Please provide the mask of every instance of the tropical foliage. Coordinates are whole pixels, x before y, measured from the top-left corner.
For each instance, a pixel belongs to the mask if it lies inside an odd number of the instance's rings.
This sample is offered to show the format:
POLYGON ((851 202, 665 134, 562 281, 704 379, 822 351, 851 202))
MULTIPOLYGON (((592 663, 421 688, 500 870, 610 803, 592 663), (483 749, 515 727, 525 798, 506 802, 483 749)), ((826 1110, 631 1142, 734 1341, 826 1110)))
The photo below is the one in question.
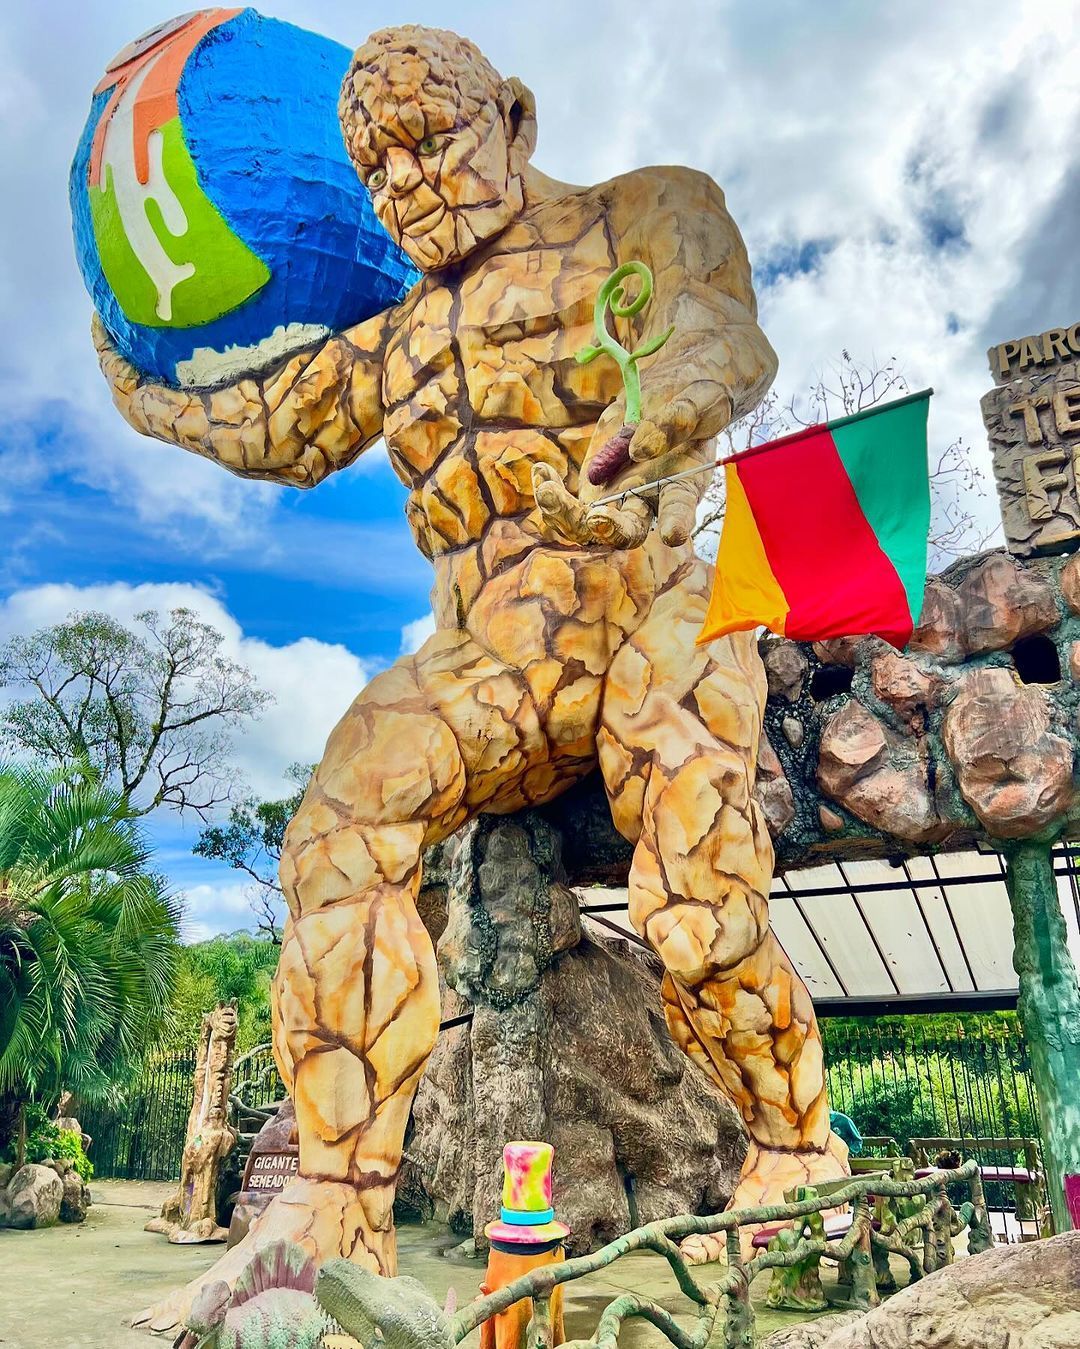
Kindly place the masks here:
POLYGON ((171 1050, 186 1050, 198 1044, 202 1015, 220 1001, 231 1001, 236 1004, 238 1021, 237 1050, 241 1052, 270 1039, 270 982, 277 963, 280 948, 270 940, 239 932, 184 947, 180 953, 169 1017, 161 1042, 171 1050))
POLYGON ((122 793, 102 784, 88 766, 75 770, 0 765, 0 1137, 21 1119, 24 1137, 26 1104, 52 1102, 65 1087, 84 1100, 108 1094, 159 1034, 168 1010, 177 964, 179 911, 160 878, 149 869, 147 845, 122 793))
MULTIPOLYGON (((37 1104, 27 1108, 25 1121, 26 1135, 23 1150, 26 1163, 39 1163, 49 1160, 66 1160, 83 1180, 88 1181, 93 1177, 93 1167, 84 1149, 81 1135, 71 1130, 63 1130, 50 1120, 45 1110, 37 1104)), ((19 1148, 19 1141, 12 1137, 0 1151, 0 1161, 16 1162, 19 1148)))

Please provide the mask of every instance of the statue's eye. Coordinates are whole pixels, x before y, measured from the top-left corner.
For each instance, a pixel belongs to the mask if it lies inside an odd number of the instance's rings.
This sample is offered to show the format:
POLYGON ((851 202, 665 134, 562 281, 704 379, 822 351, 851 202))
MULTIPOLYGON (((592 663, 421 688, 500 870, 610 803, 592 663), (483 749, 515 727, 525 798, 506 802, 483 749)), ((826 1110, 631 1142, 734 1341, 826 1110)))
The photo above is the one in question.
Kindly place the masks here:
POLYGON ((369 173, 366 180, 366 184, 369 190, 376 191, 383 187, 387 181, 387 173, 386 169, 382 167, 378 167, 369 173))
POLYGON ((430 156, 434 154, 439 147, 439 139, 434 136, 428 136, 419 143, 418 150, 421 156, 430 156))

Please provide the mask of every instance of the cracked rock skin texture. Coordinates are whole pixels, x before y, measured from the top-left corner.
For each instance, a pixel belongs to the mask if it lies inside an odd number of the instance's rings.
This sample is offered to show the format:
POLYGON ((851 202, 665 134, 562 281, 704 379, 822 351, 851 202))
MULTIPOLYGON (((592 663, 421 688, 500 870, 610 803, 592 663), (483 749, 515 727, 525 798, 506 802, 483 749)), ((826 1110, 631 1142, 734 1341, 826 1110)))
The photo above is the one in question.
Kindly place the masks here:
MULTIPOLYGON (((555 183, 529 166, 536 128, 532 96, 517 79, 502 80, 472 45, 449 33, 411 27, 380 32, 355 54, 339 107, 347 147, 382 223, 426 274, 402 304, 263 375, 210 391, 181 391, 148 382, 96 336, 117 407, 140 430, 215 460, 237 475, 308 487, 349 464, 380 436, 409 494, 407 516, 419 547, 433 561, 436 634, 365 688, 334 731, 285 842, 280 878, 291 910, 274 987, 274 1053, 296 1106, 302 1173, 206 1278, 230 1280, 261 1243, 290 1236, 322 1260, 338 1253, 387 1276, 396 1270, 392 1209, 410 1106, 439 1033, 440 993, 434 948, 416 909, 424 852, 481 812, 502 814, 550 801, 599 765, 615 825, 631 846, 630 918, 663 963, 662 1012, 675 1043, 733 1102, 752 1140, 737 1201, 774 1201, 789 1184, 841 1175, 844 1149, 830 1137, 820 1039, 810 999, 768 926, 767 899, 774 858, 765 813, 754 789, 767 681, 750 633, 697 647, 712 575, 682 539, 703 480, 679 491, 671 523, 630 549, 571 541, 564 508, 538 508, 533 476, 575 493, 586 460, 625 418, 619 374, 611 359, 578 366, 573 354, 591 341, 593 298, 612 268, 635 258, 652 267, 656 291, 643 313, 613 323, 622 346, 632 350, 675 323, 675 336, 642 368, 642 432, 654 477, 701 458, 727 418, 753 409, 773 379, 776 358, 758 325, 746 251, 717 185, 682 168, 647 168, 587 189, 555 183)), ((161 1329, 185 1315, 192 1289, 146 1314, 161 1329)), ((643 536, 638 499, 633 529, 609 520, 608 540, 643 536)))

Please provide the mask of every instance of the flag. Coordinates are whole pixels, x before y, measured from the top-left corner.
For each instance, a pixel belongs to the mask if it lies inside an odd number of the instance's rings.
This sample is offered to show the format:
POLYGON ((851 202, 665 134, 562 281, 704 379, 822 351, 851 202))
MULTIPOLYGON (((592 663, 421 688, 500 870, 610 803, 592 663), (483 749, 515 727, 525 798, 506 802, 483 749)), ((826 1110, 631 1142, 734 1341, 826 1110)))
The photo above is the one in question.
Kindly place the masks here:
POLYGON ((930 389, 881 406, 802 431, 732 457, 725 465, 727 501, 711 599, 698 643, 761 625, 795 640, 820 640, 841 636, 875 634, 903 649, 920 618, 925 584, 930 509, 927 455, 927 418, 930 389))

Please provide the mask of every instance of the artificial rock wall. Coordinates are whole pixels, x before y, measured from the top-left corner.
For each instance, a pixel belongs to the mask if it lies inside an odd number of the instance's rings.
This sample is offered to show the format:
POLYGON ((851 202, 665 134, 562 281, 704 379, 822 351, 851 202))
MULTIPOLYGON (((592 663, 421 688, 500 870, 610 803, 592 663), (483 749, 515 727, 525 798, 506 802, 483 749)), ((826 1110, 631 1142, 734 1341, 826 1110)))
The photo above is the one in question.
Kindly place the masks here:
MULTIPOLYGON (((556 1144, 555 1199, 561 1216, 574 1227, 573 1250, 587 1249, 653 1217, 721 1208, 735 1182, 744 1150, 741 1124, 729 1103, 671 1043, 660 1012, 659 969, 630 943, 583 934, 572 884, 625 884, 632 848, 614 831, 597 773, 590 778, 542 810, 479 819, 427 859, 421 911, 438 947, 446 1019, 472 1011, 472 1020, 444 1031, 417 1095, 398 1194, 401 1208, 441 1215, 482 1242, 481 1224, 497 1214, 501 1144, 514 1137, 542 1137, 556 1144)), ((775 839, 778 870, 839 858, 892 857, 1067 833, 1077 820, 1076 762, 1080 725, 1080 555, 1021 561, 997 550, 960 562, 928 583, 922 624, 902 654, 875 637, 806 645, 768 636, 760 644, 769 686, 757 790, 775 839)))

